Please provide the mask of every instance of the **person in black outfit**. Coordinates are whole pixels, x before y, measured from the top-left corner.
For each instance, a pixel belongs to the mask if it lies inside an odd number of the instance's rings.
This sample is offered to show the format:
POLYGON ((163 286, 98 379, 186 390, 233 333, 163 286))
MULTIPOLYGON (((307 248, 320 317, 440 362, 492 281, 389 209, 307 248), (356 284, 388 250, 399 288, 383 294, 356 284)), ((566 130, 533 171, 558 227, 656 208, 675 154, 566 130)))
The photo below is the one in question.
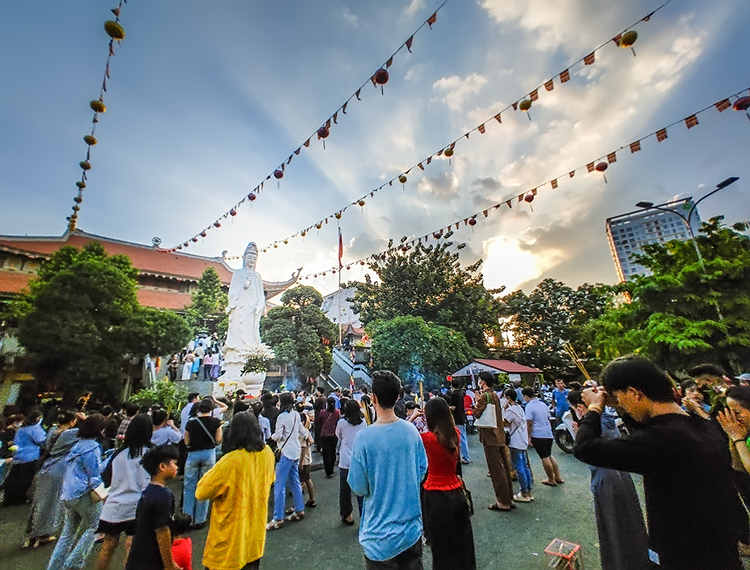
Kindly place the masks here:
POLYGON ((271 427, 271 433, 275 433, 276 424, 276 420, 280 412, 276 406, 277 401, 271 393, 266 393, 261 396, 261 401, 263 406, 261 414, 269 420, 271 427))
POLYGON ((314 438, 317 451, 320 452, 322 448, 320 436, 321 428, 321 423, 319 420, 319 415, 322 410, 326 408, 327 402, 324 387, 318 386, 316 390, 315 400, 313 405, 314 413, 314 438))
POLYGON ((451 384, 452 388, 448 400, 449 408, 454 418, 454 422, 460 433, 460 460, 462 464, 466 464, 470 463, 468 442, 466 428, 466 417, 464 407, 464 392, 460 387, 460 383, 456 380, 452 380, 451 384))
POLYGON ((667 570, 703 570, 707 568, 726 570, 739 570, 743 568, 738 555, 742 512, 738 497, 733 485, 729 452, 725 442, 714 423, 688 414, 674 400, 671 380, 655 365, 641 357, 624 357, 611 362, 601 374, 606 391, 595 388, 585 390, 581 397, 589 410, 580 421, 574 448, 575 457, 590 465, 643 474, 649 538, 649 558, 656 568, 667 570), (604 439, 601 435, 601 415, 607 393, 617 398, 617 402, 637 423, 631 434, 618 439, 604 439))

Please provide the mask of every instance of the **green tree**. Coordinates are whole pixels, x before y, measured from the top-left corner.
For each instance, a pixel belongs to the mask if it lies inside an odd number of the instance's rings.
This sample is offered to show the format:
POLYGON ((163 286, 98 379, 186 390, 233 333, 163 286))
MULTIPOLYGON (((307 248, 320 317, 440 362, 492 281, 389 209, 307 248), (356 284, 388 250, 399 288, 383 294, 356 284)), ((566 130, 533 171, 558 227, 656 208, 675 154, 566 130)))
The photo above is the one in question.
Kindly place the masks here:
POLYGON ((169 416, 174 411, 179 410, 181 406, 185 403, 187 396, 187 388, 178 384, 173 383, 165 379, 165 380, 155 382, 151 387, 139 391, 130 398, 130 401, 139 405, 148 405, 159 404, 166 409, 169 416))
POLYGON ((437 387, 441 385, 445 376, 463 366, 476 356, 477 350, 470 347, 464 335, 447 327, 426 322, 421 316, 399 316, 387 321, 375 321, 366 328, 373 338, 371 351, 376 369, 387 369, 393 371, 406 383, 415 384, 420 377, 424 378, 427 387, 437 387))
POLYGON ((482 274, 479 270, 482 260, 465 267, 460 265, 458 252, 451 250, 452 242, 445 241, 439 244, 426 246, 420 243, 404 252, 404 247, 390 249, 388 253, 373 257, 369 265, 379 278, 379 282, 373 282, 368 276, 363 284, 359 282, 352 304, 365 326, 377 320, 388 321, 401 316, 422 317, 425 321, 460 331, 470 345, 482 353, 487 351, 487 336, 498 336, 500 303, 496 297, 503 289, 489 290, 484 287, 482 274))
POLYGON ((144 307, 139 307, 127 324, 125 334, 134 341, 132 350, 136 354, 149 354, 153 356, 161 356, 171 354, 178 351, 188 343, 192 335, 190 327, 185 319, 173 311, 144 307))
POLYGON ((227 293, 223 291, 219 275, 213 267, 207 267, 198 283, 197 291, 192 296, 192 302, 186 309, 186 315, 194 334, 201 331, 216 332, 221 338, 226 334, 228 326, 228 316, 224 313, 228 302, 227 293))
POLYGON ((729 372, 745 369, 750 361, 750 238, 746 234, 750 224, 742 221, 728 228, 723 222, 723 215, 702 223, 696 242, 704 260, 705 272, 690 241, 671 241, 665 244, 652 244, 644 247, 644 253, 636 260, 651 272, 651 276, 637 276, 619 287, 624 296, 621 302, 612 304, 604 315, 587 326, 592 343, 602 357, 609 358, 633 352, 649 357, 667 369, 681 370, 702 362, 717 362, 729 372))
POLYGON ((140 308, 136 297, 138 272, 125 255, 109 256, 98 242, 91 242, 81 250, 68 246, 63 247, 41 266, 38 276, 29 283, 30 292, 15 304, 25 310, 19 312, 18 338, 26 349, 39 379, 49 387, 64 391, 67 398, 75 398, 81 391, 90 390, 118 399, 123 383, 123 358, 129 355, 139 355, 154 349, 177 349, 180 325, 175 315, 165 312, 156 317, 157 310, 140 308), (150 319, 153 324, 147 328, 145 323, 150 319))
POLYGON ((282 306, 271 309, 261 320, 260 326, 262 339, 273 348, 278 362, 290 363, 307 379, 316 378, 319 374, 331 372, 332 360, 331 347, 337 337, 337 328, 325 315, 320 308, 323 301, 321 294, 311 286, 297 286, 284 292, 281 297, 282 306))
MULTIPOLYGON (((565 342, 571 343, 581 358, 585 358, 592 353, 588 338, 581 334, 583 326, 589 321, 602 315, 612 294, 611 287, 599 284, 595 285, 583 284, 575 290, 561 282, 548 278, 539 283, 528 296, 521 289, 502 298, 504 305, 501 313, 504 318, 502 329, 511 340, 503 353, 525 364, 538 367, 551 377, 565 372, 577 374, 577 368, 562 348, 565 342)), ((589 372, 598 372, 598 363, 588 362, 589 372)))

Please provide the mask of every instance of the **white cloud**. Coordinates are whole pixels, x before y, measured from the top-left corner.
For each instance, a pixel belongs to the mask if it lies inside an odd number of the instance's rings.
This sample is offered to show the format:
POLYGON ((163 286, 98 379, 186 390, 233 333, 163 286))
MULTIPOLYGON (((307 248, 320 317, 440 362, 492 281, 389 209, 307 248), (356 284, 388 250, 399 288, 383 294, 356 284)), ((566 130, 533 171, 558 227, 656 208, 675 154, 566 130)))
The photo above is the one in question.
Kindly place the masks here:
POLYGON ((404 11, 404 16, 408 17, 412 17, 417 11, 424 7, 424 0, 411 0, 410 3, 404 11))
POLYGON ((477 73, 472 73, 463 78, 455 75, 446 78, 442 78, 433 84, 433 89, 444 94, 442 99, 449 108, 454 111, 461 111, 464 103, 471 95, 476 94, 487 81, 486 77, 477 73))
POLYGON ((359 21, 356 15, 354 15, 348 7, 344 9, 342 15, 343 19, 353 27, 355 28, 359 28, 359 21))

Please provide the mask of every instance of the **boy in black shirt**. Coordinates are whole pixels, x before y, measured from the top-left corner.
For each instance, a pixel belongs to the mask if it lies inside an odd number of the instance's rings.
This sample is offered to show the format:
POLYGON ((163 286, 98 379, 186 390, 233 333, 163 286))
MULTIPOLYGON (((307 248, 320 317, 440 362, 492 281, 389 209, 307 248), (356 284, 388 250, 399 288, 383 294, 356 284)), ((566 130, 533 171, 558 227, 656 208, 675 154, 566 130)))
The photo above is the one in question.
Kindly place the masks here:
POLYGON ((743 568, 738 555, 742 512, 732 479, 729 453, 724 439, 712 422, 688 414, 675 402, 670 379, 650 361, 637 357, 615 359, 603 372, 602 378, 606 391, 588 388, 581 395, 589 410, 580 421, 574 449, 576 458, 592 465, 642 474, 645 493, 649 540, 649 558, 656 568, 667 570, 739 570, 743 568), (607 393, 617 398, 617 402, 637 423, 630 435, 615 439, 601 438, 601 415, 607 393))
POLYGON ((152 448, 143 457, 141 462, 144 468, 151 476, 151 482, 142 494, 137 506, 135 532, 126 565, 126 570, 182 570, 175 564, 172 553, 172 539, 170 527, 174 511, 174 497, 164 484, 176 476, 178 467, 179 451, 177 447, 172 445, 164 445, 152 448))

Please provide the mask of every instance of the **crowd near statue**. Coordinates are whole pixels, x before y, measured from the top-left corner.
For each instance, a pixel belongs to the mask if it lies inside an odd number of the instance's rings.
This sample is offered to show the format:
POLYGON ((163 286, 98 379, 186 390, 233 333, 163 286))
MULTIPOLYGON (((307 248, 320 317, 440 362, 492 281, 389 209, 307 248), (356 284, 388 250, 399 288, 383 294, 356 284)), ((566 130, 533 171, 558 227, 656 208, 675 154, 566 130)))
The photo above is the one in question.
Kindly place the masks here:
POLYGON ((247 358, 248 351, 261 344, 260 329, 260 320, 264 313, 266 305, 266 299, 284 291, 297 281, 301 270, 293 273, 292 278, 285 282, 265 282, 256 269, 258 249, 254 242, 249 242, 243 256, 243 267, 233 272, 228 293, 228 303, 226 311, 229 317, 229 326, 223 353, 227 371, 218 379, 216 390, 221 391, 228 389, 230 383, 235 383, 249 394, 256 396, 260 394, 265 377, 265 373, 253 373, 242 375, 241 371, 247 358))

